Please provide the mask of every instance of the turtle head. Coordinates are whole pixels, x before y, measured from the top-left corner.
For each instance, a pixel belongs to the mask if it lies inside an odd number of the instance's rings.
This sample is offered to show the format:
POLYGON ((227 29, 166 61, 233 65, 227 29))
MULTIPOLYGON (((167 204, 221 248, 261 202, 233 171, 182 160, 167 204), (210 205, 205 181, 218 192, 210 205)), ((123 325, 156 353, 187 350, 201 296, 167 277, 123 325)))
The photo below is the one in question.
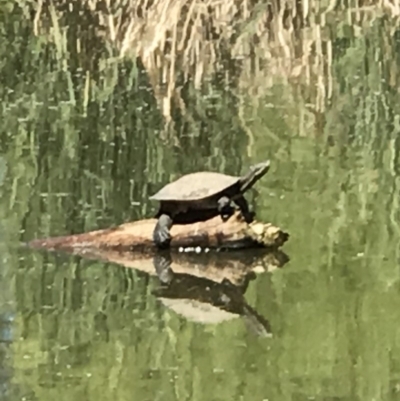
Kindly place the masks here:
POLYGON ((241 178, 240 183, 241 188, 241 192, 243 193, 249 189, 263 176, 267 173, 270 167, 270 160, 269 160, 262 162, 255 165, 251 166, 249 172, 241 178))
POLYGON ((270 167, 270 160, 268 160, 257 164, 250 167, 250 170, 255 177, 255 179, 259 179, 260 178, 267 173, 270 167))

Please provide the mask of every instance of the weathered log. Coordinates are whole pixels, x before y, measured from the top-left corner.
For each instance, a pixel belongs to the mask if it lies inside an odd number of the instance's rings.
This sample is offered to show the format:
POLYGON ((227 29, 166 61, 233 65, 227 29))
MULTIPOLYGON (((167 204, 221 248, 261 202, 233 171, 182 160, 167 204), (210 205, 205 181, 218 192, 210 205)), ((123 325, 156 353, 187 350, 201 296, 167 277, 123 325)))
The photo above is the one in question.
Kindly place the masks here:
MULTIPOLYGON (((246 248, 253 247, 278 248, 286 242, 289 236, 279 228, 269 223, 255 222, 247 225, 238 211, 225 222, 218 216, 209 220, 190 224, 174 225, 171 229, 171 248, 197 248, 201 249, 212 248, 246 248)), ((148 219, 127 223, 113 228, 103 229, 74 235, 32 240, 28 245, 32 247, 53 250, 59 250, 72 251, 84 248, 89 249, 97 248, 123 251, 148 250, 154 250, 154 244, 152 238, 153 231, 156 223, 156 219, 148 219)))

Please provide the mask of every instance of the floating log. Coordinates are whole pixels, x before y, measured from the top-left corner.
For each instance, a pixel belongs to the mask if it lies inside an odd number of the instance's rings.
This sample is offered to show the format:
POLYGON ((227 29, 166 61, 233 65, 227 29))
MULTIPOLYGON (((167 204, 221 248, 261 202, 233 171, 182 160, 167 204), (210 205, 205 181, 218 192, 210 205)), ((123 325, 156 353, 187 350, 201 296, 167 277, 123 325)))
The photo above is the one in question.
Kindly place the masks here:
MULTIPOLYGON (((171 229, 171 249, 184 248, 196 248, 200 249, 215 248, 221 249, 230 248, 248 248, 253 247, 278 248, 286 242, 289 235, 270 223, 264 223, 255 221, 250 224, 246 223, 238 210, 225 222, 218 216, 208 220, 189 224, 174 225, 171 229)), ((37 248, 44 248, 50 250, 79 251, 79 249, 111 249, 121 251, 150 251, 155 249, 152 237, 156 219, 147 219, 128 223, 112 228, 98 230, 80 234, 33 240, 27 245, 37 248)))

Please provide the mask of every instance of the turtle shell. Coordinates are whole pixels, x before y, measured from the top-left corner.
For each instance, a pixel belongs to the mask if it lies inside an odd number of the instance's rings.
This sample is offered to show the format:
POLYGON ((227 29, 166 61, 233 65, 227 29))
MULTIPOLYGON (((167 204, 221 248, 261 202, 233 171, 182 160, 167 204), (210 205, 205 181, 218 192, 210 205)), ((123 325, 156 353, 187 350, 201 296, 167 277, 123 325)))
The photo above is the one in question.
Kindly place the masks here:
POLYGON ((219 193, 238 183, 240 177, 227 175, 214 172, 197 172, 195 173, 187 174, 161 188, 157 193, 150 197, 150 199, 162 201, 194 201, 204 199, 210 197, 219 193))

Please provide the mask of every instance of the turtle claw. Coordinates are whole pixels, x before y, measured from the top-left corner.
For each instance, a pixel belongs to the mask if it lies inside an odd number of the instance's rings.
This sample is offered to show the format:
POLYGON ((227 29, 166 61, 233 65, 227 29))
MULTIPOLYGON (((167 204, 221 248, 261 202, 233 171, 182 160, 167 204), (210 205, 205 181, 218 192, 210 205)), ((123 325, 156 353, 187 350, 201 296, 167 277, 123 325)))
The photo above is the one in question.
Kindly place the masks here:
POLYGON ((160 227, 162 228, 159 228, 154 232, 153 239, 157 247, 162 248, 167 248, 169 245, 171 241, 171 236, 168 229, 164 227, 160 227))
POLYGON ((221 218, 223 222, 226 222, 231 216, 231 214, 221 214, 221 218))
POLYGON ((249 212, 244 214, 243 217, 246 223, 249 224, 253 222, 255 217, 255 212, 253 211, 249 211, 249 212))

